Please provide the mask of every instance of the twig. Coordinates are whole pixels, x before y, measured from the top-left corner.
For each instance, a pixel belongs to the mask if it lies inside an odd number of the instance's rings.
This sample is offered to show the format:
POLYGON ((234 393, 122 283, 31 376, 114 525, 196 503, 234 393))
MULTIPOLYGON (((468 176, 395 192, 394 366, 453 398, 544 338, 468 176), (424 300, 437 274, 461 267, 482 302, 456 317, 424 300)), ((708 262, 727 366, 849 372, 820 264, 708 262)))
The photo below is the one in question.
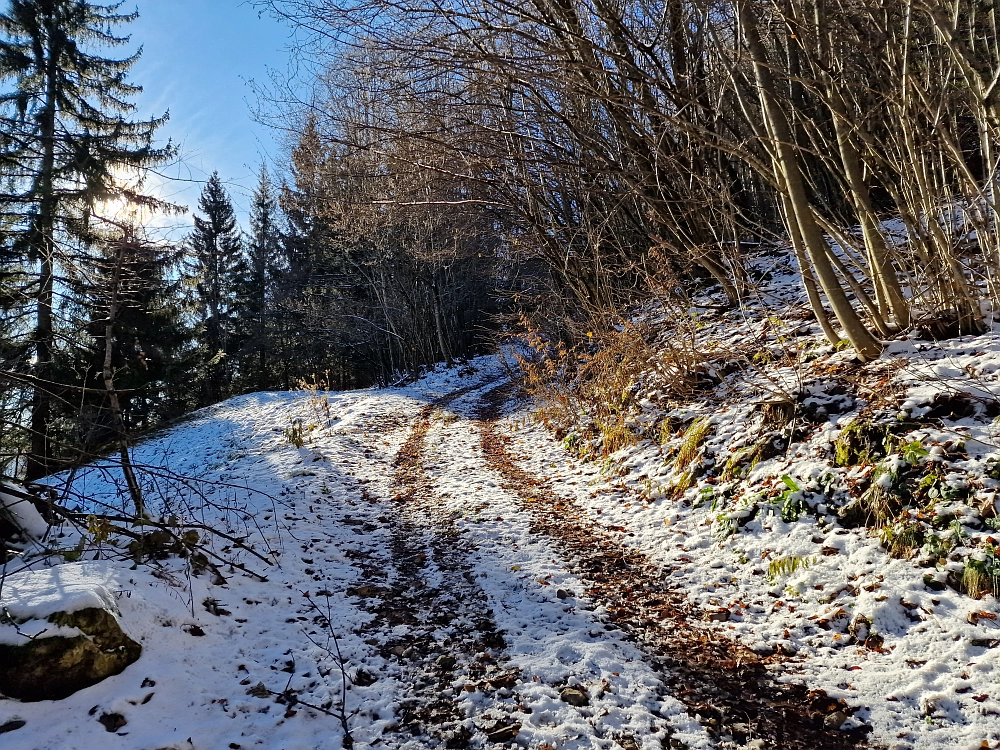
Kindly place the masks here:
POLYGON ((344 732, 343 747, 349 749, 354 747, 354 740, 350 732, 346 710, 347 674, 338 638, 332 626, 332 608, 329 594, 325 594, 326 602, 326 613, 324 613, 312 599, 308 592, 302 591, 302 595, 309 602, 309 606, 323 618, 329 636, 328 641, 332 638, 336 651, 336 658, 328 645, 324 646, 316 642, 309 633, 303 630, 304 635, 315 645, 325 651, 337 664, 341 672, 342 682, 341 700, 337 716, 341 722, 344 732))

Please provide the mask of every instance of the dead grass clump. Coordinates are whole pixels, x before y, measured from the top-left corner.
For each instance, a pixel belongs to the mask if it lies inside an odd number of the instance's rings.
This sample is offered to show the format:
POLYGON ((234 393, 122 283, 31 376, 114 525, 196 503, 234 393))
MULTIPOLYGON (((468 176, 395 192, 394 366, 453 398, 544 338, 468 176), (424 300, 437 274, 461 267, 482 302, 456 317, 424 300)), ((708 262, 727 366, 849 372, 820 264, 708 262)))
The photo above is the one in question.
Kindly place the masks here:
POLYGON ((633 431, 626 426, 622 424, 605 425, 599 422, 598 427, 602 436, 602 450, 604 454, 609 455, 625 448, 633 446, 637 443, 637 437, 633 431))
MULTIPOLYGON (((521 385, 536 401, 536 416, 561 438, 576 435, 579 439, 595 438, 602 454, 607 455, 635 444, 639 440, 641 430, 634 422, 640 396, 651 391, 665 395, 684 396, 693 394, 703 379, 703 356, 676 341, 665 343, 650 324, 626 322, 597 331, 591 330, 580 332, 574 345, 554 339, 522 317, 524 349, 514 355, 521 375, 521 385)), ((667 437, 659 434, 661 443, 667 437)))
POLYGON ((758 411, 761 416, 761 427, 768 430, 786 428, 794 417, 796 410, 796 403, 790 400, 776 400, 762 403, 758 406, 758 411))

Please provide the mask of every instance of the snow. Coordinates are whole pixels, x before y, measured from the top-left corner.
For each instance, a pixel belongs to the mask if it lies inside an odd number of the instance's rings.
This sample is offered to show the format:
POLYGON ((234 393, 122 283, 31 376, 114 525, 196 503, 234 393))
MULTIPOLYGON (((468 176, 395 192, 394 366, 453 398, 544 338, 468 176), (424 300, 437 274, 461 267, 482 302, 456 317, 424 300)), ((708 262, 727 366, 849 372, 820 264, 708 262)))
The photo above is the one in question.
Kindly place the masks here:
POLYGON ((116 608, 115 599, 111 592, 118 589, 118 568, 113 563, 93 561, 78 563, 68 563, 51 568, 32 571, 23 571, 6 577, 0 592, 0 605, 16 620, 43 619, 57 612, 73 612, 87 608, 102 608, 114 612, 116 608))
MULTIPOLYGON (((3 738, 4 749, 89 748, 108 741, 97 716, 114 711, 126 717, 115 743, 122 748, 254 747, 295 748, 340 747, 343 731, 337 718, 299 704, 290 710, 270 693, 248 693, 260 683, 275 693, 294 690, 302 700, 336 713, 341 699, 339 666, 325 646, 335 633, 349 679, 361 668, 376 678, 372 685, 350 684, 345 705, 356 746, 428 747, 423 740, 395 732, 408 695, 414 695, 421 666, 389 652, 386 646, 425 635, 461 654, 456 637, 463 615, 451 625, 389 624, 372 615, 380 600, 351 593, 383 573, 388 584, 402 575, 400 562, 387 553, 402 521, 413 524, 413 535, 433 545, 433 517, 395 505, 394 460, 416 418, 430 400, 466 384, 496 382, 504 373, 496 358, 484 358, 463 378, 453 370, 438 372, 408 388, 329 395, 333 420, 314 430, 302 449, 292 446, 283 433, 294 419, 316 422, 309 394, 254 394, 202 411, 191 421, 135 448, 135 463, 198 476, 204 483, 193 493, 180 487, 146 494, 151 513, 164 518, 185 511, 205 523, 246 538, 247 545, 279 562, 271 568, 243 552, 236 559, 268 578, 267 582, 224 568, 225 585, 192 570, 189 561, 178 557, 139 567, 106 543, 102 553, 112 561, 65 565, 8 576, 19 613, 68 606, 66 597, 45 594, 60 581, 100 581, 119 609, 126 632, 143 645, 143 656, 121 674, 59 702, 59 707, 0 700, 0 724, 18 717, 28 724, 3 738), (328 591, 330 631, 318 624, 314 602, 326 614, 328 591)), ((609 631, 548 544, 532 538, 526 524, 493 519, 515 515, 511 500, 484 466, 468 421, 451 410, 432 422, 425 464, 461 536, 471 541, 467 572, 477 582, 505 642, 496 667, 517 675, 516 687, 490 691, 466 689, 475 663, 457 665, 448 690, 470 728, 501 719, 519 722, 518 745, 569 748, 615 747, 614 736, 634 734, 643 748, 658 748, 666 730, 695 748, 712 746, 705 732, 661 686, 661 680, 620 632, 609 631), (563 685, 581 685, 590 694, 590 706, 572 707, 558 696, 563 685), (560 586, 577 592, 572 602, 554 596, 560 586), (474 508, 493 504, 487 516, 474 508)), ((120 506, 113 467, 97 467, 76 473, 74 491, 97 505, 120 506)), ((430 551, 420 579, 432 588, 452 574, 430 551)), ((62 544, 71 549, 77 538, 68 533, 62 544)))
MULTIPOLYGON (((143 657, 120 674, 52 706, 0 700, 0 724, 18 717, 27 725, 2 737, 5 750, 89 748, 109 740, 100 713, 120 712, 128 721, 113 742, 120 748, 339 748, 344 732, 339 718, 306 706, 275 702, 282 692, 336 714, 342 698, 338 646, 349 683, 345 714, 357 747, 423 748, 435 743, 399 730, 408 710, 433 694, 456 710, 481 747, 488 727, 516 721, 518 747, 612 748, 622 735, 651 750, 670 735, 694 748, 719 746, 669 691, 641 648, 611 626, 555 539, 537 535, 518 501, 484 459, 475 414, 480 398, 506 378, 500 358, 484 358, 453 368, 440 368, 412 386, 379 391, 251 394, 220 404, 135 448, 152 514, 198 521, 240 539, 273 566, 219 538, 210 547, 268 580, 220 564, 217 575, 177 556, 136 566, 121 546, 101 544, 102 559, 21 572, 11 562, 1 601, 15 617, 36 616, 87 601, 118 608, 125 631, 143 645, 143 657), (399 482, 397 456, 420 421, 427 421, 421 465, 425 500, 413 502, 399 482), (503 648, 472 644, 482 614, 503 637, 503 648), (443 654, 458 657, 444 687, 424 680, 443 654), (588 691, 591 705, 577 708, 559 699, 560 689, 576 685, 588 691), (517 676, 511 687, 485 689, 483 682, 500 672, 517 676), (425 411, 433 400, 464 387, 471 388, 440 410, 425 411), (301 449, 285 435, 296 419, 306 428, 301 449), (423 619, 412 615, 423 596, 431 609, 423 619), (418 549, 426 556, 415 568, 407 558, 418 549)), ((762 318, 699 311, 703 337, 776 352, 770 367, 724 375, 713 395, 687 401, 668 398, 655 383, 646 388, 635 423, 651 428, 668 415, 682 425, 699 416, 711 420, 692 486, 677 492, 671 459, 683 438, 683 425, 660 444, 647 440, 602 460, 585 460, 535 420, 533 404, 518 403, 495 427, 509 438, 518 465, 581 509, 595 528, 644 553, 697 611, 729 613, 729 619, 703 625, 764 655, 774 680, 807 684, 858 709, 845 726, 869 725, 872 742, 894 750, 996 747, 1000 737, 1000 602, 990 593, 976 599, 948 585, 972 560, 984 565, 1000 532, 982 523, 997 498, 998 428, 985 409, 1000 390, 1000 332, 940 342, 894 341, 880 361, 863 366, 823 343, 814 327, 791 342, 762 318), (890 556, 885 529, 847 528, 836 517, 856 487, 891 493, 909 476, 934 478, 932 511, 944 550, 925 545, 906 555, 890 556), (810 429, 732 478, 722 479, 722 467, 769 433, 758 414, 761 401, 801 391, 810 429), (892 450, 864 465, 836 466, 833 445, 853 423, 873 416, 904 425, 892 450), (939 395, 960 393, 983 401, 967 414, 944 414, 939 395)), ((113 466, 78 471, 72 489, 97 507, 123 505, 113 466)), ((787 275, 776 272, 776 290, 795 303, 787 275)), ((79 537, 65 531, 55 543, 70 551, 79 537)))
POLYGON ((48 529, 48 525, 30 502, 14 493, 22 492, 11 485, 0 482, 0 514, 6 515, 16 527, 31 539, 38 540, 44 537, 48 529))

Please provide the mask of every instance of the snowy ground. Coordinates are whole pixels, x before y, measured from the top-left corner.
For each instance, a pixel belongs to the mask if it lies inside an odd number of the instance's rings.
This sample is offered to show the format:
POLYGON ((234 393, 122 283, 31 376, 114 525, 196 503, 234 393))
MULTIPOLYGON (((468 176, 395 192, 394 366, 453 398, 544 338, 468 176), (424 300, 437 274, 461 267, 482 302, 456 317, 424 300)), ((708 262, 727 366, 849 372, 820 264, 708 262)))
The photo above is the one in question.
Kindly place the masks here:
MULTIPOLYGON (((250 541, 278 561, 272 568, 244 555, 240 560, 268 578, 266 583, 232 570, 225 584, 213 585, 211 574, 191 575, 178 558, 151 571, 124 561, 90 570, 115 597, 125 631, 144 646, 143 657, 121 674, 55 704, 0 701, 0 724, 22 719, 26 726, 3 735, 3 748, 92 748, 100 744, 126 748, 339 748, 344 733, 339 718, 287 701, 289 695, 337 714, 343 685, 331 636, 336 635, 349 682, 345 711, 356 746, 431 747, 465 734, 474 746, 515 737, 520 746, 572 748, 610 747, 633 736, 633 747, 658 747, 668 732, 691 748, 711 745, 702 727, 668 696, 636 647, 606 630, 583 600, 558 599, 557 588, 581 589, 556 561, 557 552, 529 534, 507 502, 469 442, 472 425, 446 412, 433 413, 424 460, 432 484, 428 496, 404 506, 398 496, 407 489, 393 462, 430 398, 502 374, 494 360, 483 360, 464 380, 453 372, 432 376, 411 389, 330 395, 332 418, 299 450, 282 434, 296 416, 315 424, 307 395, 265 394, 237 398, 136 449, 136 460, 225 485, 206 485, 206 494, 229 511, 203 509, 203 521, 235 533, 255 525, 250 541), (590 705, 573 706, 559 698, 566 686, 586 689, 590 705), (110 737, 98 717, 119 712, 129 722, 110 737), (464 550, 461 561, 438 565, 456 545, 464 550), (416 575, 402 551, 421 557, 416 575), (470 590, 456 591, 455 572, 470 590)), ((92 497, 114 495, 107 476, 95 471, 78 475, 76 489, 92 497)), ((194 507, 192 497, 179 493, 172 501, 194 507)), ((4 596, 16 591, 17 574, 12 574, 4 596)))
MULTIPOLYGON (((877 400, 857 386, 849 397, 818 389, 815 397, 831 411, 801 440, 734 477, 721 478, 728 459, 765 432, 753 406, 765 386, 743 375, 725 380, 720 400, 687 404, 676 435, 659 444, 646 440, 603 463, 583 462, 532 420, 530 404, 517 405, 486 426, 482 403, 507 377, 496 358, 482 358, 465 367, 436 372, 410 388, 340 394, 254 394, 223 403, 135 449, 137 464, 159 467, 153 512, 195 519, 243 540, 274 565, 214 542, 215 548, 268 580, 222 567, 224 581, 178 557, 139 567, 105 543, 105 563, 87 569, 115 599, 125 631, 143 644, 143 656, 123 673, 55 704, 0 700, 0 727, 15 719, 26 724, 0 737, 4 749, 141 748, 337 748, 345 738, 340 706, 356 747, 500 747, 548 748, 773 747, 726 715, 716 727, 673 685, 656 653, 621 617, 629 602, 612 605, 579 558, 585 539, 572 551, 541 515, 552 504, 599 546, 636 551, 654 583, 678 592, 693 642, 741 644, 774 681, 802 684, 841 703, 823 747, 848 746, 864 735, 837 728, 870 727, 869 743, 898 750, 1000 747, 1000 609, 993 595, 976 599, 935 583, 995 543, 991 528, 972 521, 951 531, 958 539, 927 566, 925 549, 893 558, 867 528, 845 528, 833 518, 859 468, 832 466, 831 445, 848 422, 877 400), (669 490, 679 471, 670 462, 694 416, 708 417, 712 426, 698 449, 702 473, 679 493, 669 490), (506 440, 511 468, 484 453, 484 435, 506 440), (97 719, 119 713, 128 722, 111 735, 97 719), (539 485, 517 490, 515 477, 531 475, 539 485), (301 420, 303 446, 292 445, 296 419, 301 420), (199 484, 178 484, 176 476, 197 477, 199 484), (793 518, 786 512, 789 501, 802 503, 793 518)), ((852 383, 877 383, 902 397, 894 407, 915 420, 943 389, 991 392, 1000 363, 1000 337, 991 334, 932 345, 901 341, 861 379, 847 356, 801 339, 817 352, 808 363, 773 368, 771 388, 852 375, 852 383)), ((949 519, 973 518, 961 508, 993 501, 999 482, 988 477, 996 444, 992 422, 975 414, 913 424, 904 434, 913 466, 936 466, 949 519), (945 498, 960 473, 974 490, 945 498)), ((119 503, 114 473, 94 469, 74 477, 77 493, 119 503)), ((875 461, 901 483, 911 464, 893 451, 875 461)), ((743 336, 776 345, 750 321, 743 336)), ((18 575, 12 572, 2 596, 10 606, 18 575)), ((640 418, 659 413, 651 400, 640 418)))

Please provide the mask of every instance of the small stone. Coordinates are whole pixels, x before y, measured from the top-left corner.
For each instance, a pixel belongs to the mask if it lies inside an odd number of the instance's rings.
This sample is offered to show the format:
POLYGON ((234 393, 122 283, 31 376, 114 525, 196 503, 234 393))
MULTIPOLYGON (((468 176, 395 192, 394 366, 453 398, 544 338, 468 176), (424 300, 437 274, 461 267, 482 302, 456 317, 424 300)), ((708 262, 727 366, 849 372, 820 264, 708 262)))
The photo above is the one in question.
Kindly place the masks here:
POLYGON ((560 599, 574 598, 574 594, 571 590, 559 589, 557 591, 557 597, 560 599))
POLYGON ((487 734, 487 739, 492 742, 502 743, 512 741, 518 735, 521 725, 518 721, 515 723, 497 728, 487 734))
POLYGON ((356 672, 352 680, 353 684, 357 685, 361 687, 366 687, 374 684, 377 680, 376 676, 372 673, 360 667, 356 672))
POLYGON ((824 727, 827 729, 839 729, 848 719, 847 715, 842 711, 836 711, 824 717, 824 727))
POLYGON ((473 735, 470 729, 464 726, 460 726, 459 728, 445 735, 445 747, 458 749, 461 748, 467 748, 473 735))
POLYGON ((581 688, 573 687, 565 687, 560 692, 560 699, 574 706, 581 707, 589 705, 589 697, 586 691, 581 688))
POLYGON ((444 670, 450 670, 457 664, 457 660, 453 655, 445 654, 438 657, 434 662, 437 667, 444 670))
POLYGON ((111 733, 116 732, 123 727, 127 725, 127 721, 123 715, 116 713, 106 713, 101 715, 99 721, 105 728, 107 732, 111 733))

